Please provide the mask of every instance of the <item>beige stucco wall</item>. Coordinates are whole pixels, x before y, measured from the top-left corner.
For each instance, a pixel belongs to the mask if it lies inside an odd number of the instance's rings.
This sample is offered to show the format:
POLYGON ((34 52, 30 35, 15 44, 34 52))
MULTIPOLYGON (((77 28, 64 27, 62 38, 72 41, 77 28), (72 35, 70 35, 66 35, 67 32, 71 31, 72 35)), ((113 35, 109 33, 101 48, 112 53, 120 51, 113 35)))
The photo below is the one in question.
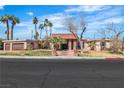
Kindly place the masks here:
POLYGON ((75 39, 73 42, 73 48, 75 51, 77 43, 75 39))
POLYGON ((39 48, 38 43, 39 42, 34 41, 36 42, 33 42, 34 47, 33 45, 34 50, 35 49, 38 49, 39 48))
POLYGON ((97 51, 101 51, 101 43, 102 42, 98 41, 97 40, 95 50, 97 51))
POLYGON ((106 47, 105 45, 106 49, 110 49, 111 47, 111 42, 106 42, 106 47))
POLYGON ((27 49, 27 42, 24 42, 24 49, 27 49))
POLYGON ((90 48, 87 42, 84 42, 84 51, 89 51, 90 49, 90 48))
POLYGON ((68 47, 70 51, 71 49, 71 40, 68 41, 68 47))

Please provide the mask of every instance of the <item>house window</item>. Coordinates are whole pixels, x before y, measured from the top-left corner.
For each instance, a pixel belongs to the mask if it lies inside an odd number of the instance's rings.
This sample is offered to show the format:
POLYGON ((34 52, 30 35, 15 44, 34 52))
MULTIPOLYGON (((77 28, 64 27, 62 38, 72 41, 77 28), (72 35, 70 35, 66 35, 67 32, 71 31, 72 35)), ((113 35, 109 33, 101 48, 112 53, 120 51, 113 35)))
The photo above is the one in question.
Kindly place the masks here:
POLYGON ((106 45, 106 42, 101 42, 101 49, 104 50, 106 45))

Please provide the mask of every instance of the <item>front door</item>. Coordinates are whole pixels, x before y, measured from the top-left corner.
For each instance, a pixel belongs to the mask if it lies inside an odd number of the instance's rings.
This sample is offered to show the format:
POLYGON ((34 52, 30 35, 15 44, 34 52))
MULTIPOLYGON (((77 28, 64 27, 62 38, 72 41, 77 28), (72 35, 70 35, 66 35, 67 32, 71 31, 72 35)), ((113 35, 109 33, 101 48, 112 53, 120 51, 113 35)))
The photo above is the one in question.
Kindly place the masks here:
POLYGON ((65 42, 61 44, 61 50, 67 50, 68 48, 68 42, 65 42))

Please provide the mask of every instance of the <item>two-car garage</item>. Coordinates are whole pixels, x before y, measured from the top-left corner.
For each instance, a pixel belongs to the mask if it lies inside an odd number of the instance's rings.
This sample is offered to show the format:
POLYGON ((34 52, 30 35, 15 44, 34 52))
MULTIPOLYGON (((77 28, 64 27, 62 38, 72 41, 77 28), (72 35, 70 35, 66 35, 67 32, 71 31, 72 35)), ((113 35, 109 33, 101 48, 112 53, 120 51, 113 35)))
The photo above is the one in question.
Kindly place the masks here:
POLYGON ((38 43, 35 41, 27 40, 21 41, 23 40, 5 40, 7 41, 3 41, 4 45, 4 50, 9 50, 7 51, 12 50, 27 50, 29 45, 30 47, 31 45, 32 49, 37 49, 38 47, 38 43))
MULTIPOLYGON (((12 48, 14 50, 24 50, 24 43, 13 43, 12 48)), ((10 50, 10 44, 8 43, 6 44, 5 45, 5 50, 10 50)))

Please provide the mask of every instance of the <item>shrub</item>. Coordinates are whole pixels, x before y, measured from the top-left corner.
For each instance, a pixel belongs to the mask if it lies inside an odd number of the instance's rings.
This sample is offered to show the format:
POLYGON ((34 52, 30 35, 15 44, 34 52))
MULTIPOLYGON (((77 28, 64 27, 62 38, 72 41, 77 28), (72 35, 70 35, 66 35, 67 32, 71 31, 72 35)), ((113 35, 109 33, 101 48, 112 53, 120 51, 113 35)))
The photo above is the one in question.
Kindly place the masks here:
POLYGON ((0 50, 4 49, 3 48, 3 43, 1 39, 0 41, 0 50))

